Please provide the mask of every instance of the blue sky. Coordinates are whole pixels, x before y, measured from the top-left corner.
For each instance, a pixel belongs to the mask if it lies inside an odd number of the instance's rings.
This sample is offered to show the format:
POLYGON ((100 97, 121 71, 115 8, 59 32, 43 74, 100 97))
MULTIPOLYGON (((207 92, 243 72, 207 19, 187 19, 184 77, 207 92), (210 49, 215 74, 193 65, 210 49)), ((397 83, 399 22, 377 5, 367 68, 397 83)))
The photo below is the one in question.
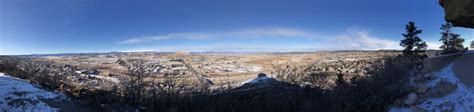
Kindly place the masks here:
MULTIPOLYGON (((428 42, 431 48, 439 48, 440 25, 444 23, 442 8, 438 5, 437 0, 232 0, 169 0, 163 1, 151 0, 22 0, 0 0, 0 54, 68 53, 89 52, 136 51, 301 51, 324 50, 344 50, 401 49, 398 45, 404 30, 404 25, 410 21, 415 21, 418 27, 423 29, 422 39, 428 42)), ((474 29, 456 28, 453 30, 460 34, 468 41, 474 40, 474 29)))

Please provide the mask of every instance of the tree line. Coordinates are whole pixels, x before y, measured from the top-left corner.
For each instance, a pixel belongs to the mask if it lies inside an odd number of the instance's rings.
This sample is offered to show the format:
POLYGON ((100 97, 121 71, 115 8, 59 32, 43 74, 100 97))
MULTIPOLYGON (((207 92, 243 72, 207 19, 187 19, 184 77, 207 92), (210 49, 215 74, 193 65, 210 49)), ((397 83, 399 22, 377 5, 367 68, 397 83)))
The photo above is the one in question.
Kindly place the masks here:
MULTIPOLYGON (((415 22, 410 21, 409 23, 405 25, 406 32, 401 35, 405 38, 403 38, 400 43, 400 46, 404 47, 403 52, 404 56, 420 56, 425 55, 424 53, 427 49, 428 46, 425 41, 422 40, 419 35, 424 31, 420 29, 415 25, 415 22)), ((438 40, 442 42, 442 45, 438 48, 442 49, 442 50, 441 54, 448 54, 457 53, 466 49, 468 48, 464 48, 463 43, 465 41, 461 36, 460 34, 454 33, 452 29, 453 27, 452 23, 447 22, 449 23, 442 24, 440 28, 442 30, 441 34, 441 38, 438 40)))

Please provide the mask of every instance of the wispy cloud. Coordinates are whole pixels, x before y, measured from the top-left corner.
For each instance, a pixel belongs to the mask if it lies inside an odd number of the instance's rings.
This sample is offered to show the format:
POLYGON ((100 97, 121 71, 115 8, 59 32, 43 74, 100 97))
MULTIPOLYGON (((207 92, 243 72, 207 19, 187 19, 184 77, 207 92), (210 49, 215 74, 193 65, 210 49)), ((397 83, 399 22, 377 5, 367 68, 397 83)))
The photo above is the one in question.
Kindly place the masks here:
POLYGON ((358 28, 349 28, 346 32, 336 37, 325 40, 324 44, 322 44, 323 48, 337 50, 368 50, 387 49, 400 49, 399 42, 397 41, 386 39, 372 35, 370 31, 358 28))
POLYGON ((169 46, 162 46, 151 48, 145 48, 135 49, 125 50, 122 52, 134 52, 147 51, 168 52, 183 51, 192 52, 213 51, 245 51, 243 52, 250 51, 264 51, 279 52, 300 51, 313 51, 315 50, 313 46, 307 46, 303 45, 295 46, 286 46, 276 45, 272 43, 263 42, 252 42, 242 43, 236 42, 233 42, 229 43, 215 43, 203 45, 191 45, 169 46))
POLYGON ((144 41, 144 39, 133 38, 135 39, 130 39, 123 41, 117 43, 120 44, 126 44, 135 43, 139 43, 144 41))
MULTIPOLYGON (((346 31, 335 35, 321 35, 311 32, 303 30, 286 28, 266 28, 262 29, 251 29, 229 32, 197 33, 172 33, 161 35, 148 37, 134 38, 120 42, 120 44, 129 44, 155 40, 178 39, 184 39, 197 40, 219 38, 242 38, 249 41, 243 42, 223 43, 217 42, 204 45, 190 45, 168 46, 159 46, 151 49, 154 51, 294 51, 327 50, 367 50, 390 49, 401 49, 398 40, 392 40, 376 36, 375 36, 368 30, 357 28, 350 28, 346 31), (261 38, 263 37, 281 37, 290 39, 293 38, 307 38, 309 39, 318 38, 313 41, 307 42, 300 44, 294 44, 276 45, 270 41, 263 41, 255 38, 261 38)), ((151 48, 145 48, 149 50, 151 48)))
POLYGON ((253 38, 276 37, 286 37, 309 38, 314 38, 319 37, 319 35, 315 33, 302 30, 298 29, 286 28, 261 28, 257 29, 247 29, 235 31, 225 32, 190 32, 170 33, 162 35, 150 36, 144 37, 132 38, 122 41, 118 42, 118 44, 127 44, 140 43, 148 41, 160 40, 173 39, 180 39, 197 40, 201 40, 217 38, 253 38))

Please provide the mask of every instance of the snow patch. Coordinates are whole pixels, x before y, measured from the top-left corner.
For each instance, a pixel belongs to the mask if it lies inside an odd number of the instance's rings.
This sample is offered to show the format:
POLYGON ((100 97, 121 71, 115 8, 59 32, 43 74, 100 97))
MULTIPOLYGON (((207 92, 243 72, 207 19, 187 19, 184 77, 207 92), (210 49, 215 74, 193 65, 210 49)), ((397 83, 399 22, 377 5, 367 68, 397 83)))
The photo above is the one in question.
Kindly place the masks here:
POLYGON ((91 77, 97 78, 110 81, 116 83, 120 83, 120 80, 118 78, 112 77, 103 76, 97 75, 88 75, 91 77))
POLYGON ((417 106, 423 109, 430 111, 437 111, 435 112, 442 111, 457 111, 455 112, 473 111, 474 109, 474 88, 469 88, 467 87, 462 83, 460 81, 454 74, 452 70, 454 64, 450 64, 445 68, 438 72, 432 74, 440 78, 429 82, 425 84, 431 88, 437 85, 440 80, 445 80, 451 83, 456 84, 458 88, 457 89, 456 91, 443 97, 439 98, 435 98, 429 99, 425 101, 418 105, 417 106))
POLYGON ((247 84, 255 84, 265 82, 270 79, 272 78, 266 76, 262 76, 260 77, 259 77, 246 81, 242 83, 242 85, 247 84))
POLYGON ((56 99, 58 100, 67 98, 65 95, 59 93, 46 91, 41 89, 36 86, 31 84, 27 81, 12 77, 8 76, 3 73, 0 73, 0 111, 18 111, 35 112, 39 111, 43 112, 54 111, 59 111, 58 109, 50 107, 45 103, 38 99, 56 99))
POLYGON ((431 81, 430 81, 425 84, 427 87, 431 89, 432 88, 436 87, 441 80, 440 79, 436 79, 431 81))

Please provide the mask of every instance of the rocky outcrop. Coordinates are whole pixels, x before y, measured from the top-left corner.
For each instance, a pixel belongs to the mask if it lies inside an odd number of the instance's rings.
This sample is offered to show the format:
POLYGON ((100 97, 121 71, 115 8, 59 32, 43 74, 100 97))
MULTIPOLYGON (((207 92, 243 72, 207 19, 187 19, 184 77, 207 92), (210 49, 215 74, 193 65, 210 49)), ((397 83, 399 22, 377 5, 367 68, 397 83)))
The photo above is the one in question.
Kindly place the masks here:
POLYGON ((407 97, 404 103, 404 104, 408 105, 412 105, 417 101, 418 97, 416 93, 410 93, 407 97))
POLYGON ((474 0, 439 0, 439 4, 444 8, 445 16, 445 20, 449 22, 453 23, 454 26, 457 26, 469 28, 474 28, 474 0))
POLYGON ((428 88, 429 89, 426 85, 422 84, 417 84, 416 87, 416 92, 420 94, 427 92, 428 88))
POLYGON ((457 85, 443 80, 441 80, 435 87, 431 88, 429 92, 425 92, 427 93, 421 95, 421 98, 424 100, 431 98, 440 98, 452 93, 457 90, 457 85))
POLYGON ((450 64, 444 68, 440 70, 435 72, 423 73, 419 71, 414 71, 416 72, 410 75, 410 84, 411 88, 403 91, 408 91, 410 93, 403 95, 393 103, 398 107, 391 108, 390 111, 408 110, 412 110, 413 106, 423 111, 441 111, 472 112, 474 108, 474 88, 467 86, 460 81, 460 78, 456 77, 456 75, 453 70, 453 64, 450 64))

